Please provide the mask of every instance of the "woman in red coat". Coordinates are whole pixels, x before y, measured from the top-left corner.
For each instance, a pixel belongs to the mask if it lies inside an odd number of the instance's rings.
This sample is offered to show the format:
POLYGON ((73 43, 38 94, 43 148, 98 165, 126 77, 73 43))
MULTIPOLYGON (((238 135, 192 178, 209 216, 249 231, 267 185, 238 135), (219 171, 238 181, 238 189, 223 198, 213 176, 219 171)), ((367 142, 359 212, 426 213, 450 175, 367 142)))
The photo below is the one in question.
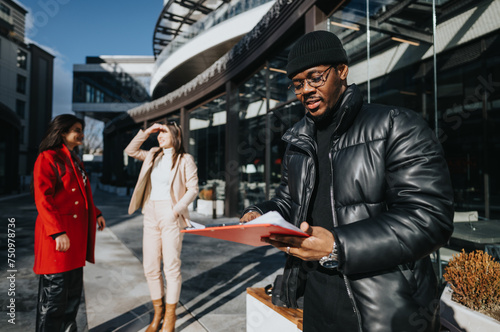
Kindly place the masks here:
POLYGON ((33 178, 34 195, 38 214, 35 230, 35 255, 34 272, 40 275, 36 327, 36 331, 76 331, 76 324, 75 320, 80 301, 83 284, 83 268, 86 260, 94 264, 94 253, 96 221, 101 231, 105 226, 105 221, 100 212, 94 205, 89 180, 81 161, 76 154, 77 146, 82 145, 84 121, 70 114, 62 114, 53 119, 39 147, 39 154, 34 167, 33 178))

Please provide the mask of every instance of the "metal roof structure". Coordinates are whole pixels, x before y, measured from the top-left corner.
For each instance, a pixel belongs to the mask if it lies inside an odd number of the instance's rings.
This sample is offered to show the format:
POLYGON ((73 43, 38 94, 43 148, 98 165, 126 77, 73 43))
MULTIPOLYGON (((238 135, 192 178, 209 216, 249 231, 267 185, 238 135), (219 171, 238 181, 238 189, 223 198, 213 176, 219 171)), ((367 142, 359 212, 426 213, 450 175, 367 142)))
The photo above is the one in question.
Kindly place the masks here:
POLYGON ((168 0, 164 6, 155 26, 153 37, 153 53, 155 58, 160 54, 164 47, 168 45, 172 41, 180 34, 188 29, 192 25, 212 12, 216 10, 223 5, 230 2, 232 0, 168 0))
MULTIPOLYGON (((366 17, 366 0, 340 0, 335 2, 328 0, 319 0, 316 5, 324 7, 337 6, 330 18, 331 30, 340 37, 350 56, 350 63, 362 62, 366 55, 366 30, 372 31, 370 54, 371 56, 395 46, 395 41, 410 43, 432 45, 432 0, 370 0, 370 7, 368 24, 366 17)), ((253 49, 258 49, 255 43, 265 42, 259 33, 284 29, 284 27, 268 26, 270 22, 276 20, 274 13, 278 16, 284 16, 284 8, 298 6, 299 1, 280 0, 276 4, 251 33, 246 36, 227 53, 200 75, 183 85, 175 91, 170 91, 162 97, 133 109, 129 110, 129 114, 135 119, 140 121, 153 116, 149 112, 156 114, 165 114, 193 102, 196 98, 206 94, 215 89, 221 76, 228 77, 231 70, 250 59, 247 46, 253 49), (242 55, 245 59, 239 60, 238 55, 242 55)), ((436 14, 440 23, 452 17, 458 12, 474 7, 475 0, 436 0, 436 14)), ((230 2, 213 0, 220 6, 230 2)), ((438 51, 442 51, 451 45, 443 45, 438 51)), ((164 7, 164 12, 170 12, 168 4, 164 7)), ((203 5, 210 1, 198 1, 203 5)), ((304 7, 309 2, 304 1, 304 7)), ((177 22, 180 28, 181 23, 177 22)))
MULTIPOLYGON (((433 41, 432 28, 432 0, 403 0, 399 1, 387 0, 369 0, 369 22, 366 18, 366 0, 351 0, 344 2, 330 18, 334 33, 338 35, 351 56, 350 60, 356 62, 366 58, 366 33, 368 29, 373 32, 371 39, 371 52, 375 53, 391 47, 394 41, 405 42, 415 45, 424 44, 432 45, 433 41)), ((450 13, 454 13, 459 9, 474 6, 474 0, 436 0, 436 14, 440 23, 447 19, 450 13)))

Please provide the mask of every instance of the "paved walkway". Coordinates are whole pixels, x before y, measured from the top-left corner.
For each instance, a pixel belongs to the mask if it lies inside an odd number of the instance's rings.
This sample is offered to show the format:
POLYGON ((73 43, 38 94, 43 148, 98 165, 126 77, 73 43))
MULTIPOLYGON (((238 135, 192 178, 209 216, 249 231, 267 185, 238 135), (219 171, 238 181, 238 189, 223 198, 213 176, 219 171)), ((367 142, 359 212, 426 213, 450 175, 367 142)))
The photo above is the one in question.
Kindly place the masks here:
MULTIPOLYGON (((276 274, 280 272, 284 264, 284 255, 270 246, 252 247, 225 241, 193 235, 186 235, 183 242, 182 261, 183 286, 177 312, 176 331, 194 332, 201 331, 225 332, 246 331, 245 300, 247 287, 263 287, 273 281, 276 274)), ((84 302, 81 306, 77 321, 80 331, 98 332, 111 331, 144 331, 152 317, 152 307, 142 269, 142 215, 138 212, 131 216, 127 215, 128 197, 122 197, 96 190, 94 195, 96 203, 103 212, 108 226, 103 232, 98 232, 96 247, 96 264, 87 264, 84 270, 84 302)), ((2 220, 0 234, 0 251, 4 256, 0 261, 1 316, 0 321, 1 331, 34 331, 38 277, 32 273, 33 259, 33 235, 36 210, 32 199, 28 194, 13 198, 0 200, 0 216, 2 220), (16 230, 15 296, 5 296, 9 288, 7 257, 7 218, 15 218, 16 230), (15 300, 15 325, 8 322, 7 307, 11 298, 15 300)), ((192 212, 192 220, 202 223, 214 223, 213 218, 192 212)), ((220 218, 214 222, 236 221, 235 218, 220 218)))

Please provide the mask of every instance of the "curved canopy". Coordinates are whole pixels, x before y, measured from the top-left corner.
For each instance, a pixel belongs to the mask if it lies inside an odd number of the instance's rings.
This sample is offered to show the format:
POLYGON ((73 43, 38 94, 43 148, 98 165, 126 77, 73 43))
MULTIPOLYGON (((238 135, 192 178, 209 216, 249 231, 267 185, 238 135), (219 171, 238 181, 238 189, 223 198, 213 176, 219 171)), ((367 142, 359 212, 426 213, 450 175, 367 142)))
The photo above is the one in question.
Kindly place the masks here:
POLYGON ((153 37, 153 51, 155 58, 159 55, 163 49, 181 33, 185 31, 193 24, 207 15, 216 10, 223 5, 230 2, 230 0, 168 0, 164 6, 156 24, 153 37))

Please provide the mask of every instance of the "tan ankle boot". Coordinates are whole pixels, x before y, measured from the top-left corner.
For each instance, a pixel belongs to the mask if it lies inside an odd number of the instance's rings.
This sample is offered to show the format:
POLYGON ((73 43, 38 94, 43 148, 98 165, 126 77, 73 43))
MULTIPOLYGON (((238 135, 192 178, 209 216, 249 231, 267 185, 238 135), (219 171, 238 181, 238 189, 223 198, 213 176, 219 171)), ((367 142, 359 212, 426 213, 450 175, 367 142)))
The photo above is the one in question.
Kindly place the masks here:
POLYGON ((162 332, 174 332, 175 328, 176 316, 175 312, 177 305, 177 303, 173 304, 166 303, 165 308, 165 315, 163 321, 163 325, 161 331, 162 332))
POLYGON ((145 332, 158 332, 161 320, 164 314, 165 310, 165 306, 163 301, 163 297, 162 299, 153 300, 154 314, 153 320, 146 330, 145 332))

